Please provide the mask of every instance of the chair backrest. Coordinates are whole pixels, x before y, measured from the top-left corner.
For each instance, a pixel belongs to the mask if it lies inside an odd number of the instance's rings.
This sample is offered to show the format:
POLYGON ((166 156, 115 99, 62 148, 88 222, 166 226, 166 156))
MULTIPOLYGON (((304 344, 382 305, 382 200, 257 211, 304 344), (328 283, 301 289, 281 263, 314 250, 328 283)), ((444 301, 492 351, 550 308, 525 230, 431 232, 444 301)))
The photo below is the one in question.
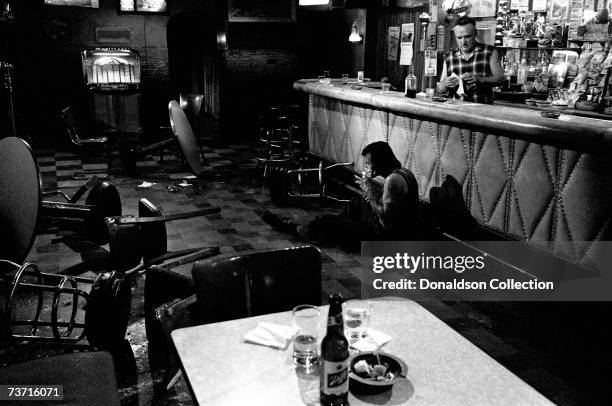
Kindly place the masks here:
POLYGON ((168 104, 168 109, 170 126, 173 133, 174 134, 176 135, 176 130, 172 113, 172 111, 178 107, 179 108, 181 107, 180 106, 176 100, 171 100, 168 104))
POLYGON ((60 111, 60 116, 64 124, 65 131, 68 135, 73 143, 80 146, 80 139, 78 135, 78 132, 74 115, 70 106, 67 106, 60 111))
POLYGON ((169 110, 170 122, 171 127, 174 134, 177 138, 183 153, 188 164, 193 173, 198 176, 203 173, 204 169, 201 164, 199 156, 199 149, 193 132, 190 124, 186 117, 185 113, 177 102, 173 100, 168 105, 169 110))
POLYGON ((0 140, 0 190, 2 194, 0 201, 0 229, 5 241, 0 246, 0 259, 6 259, 20 263, 27 257, 36 236, 36 226, 39 218, 40 206, 42 201, 41 184, 38 166, 32 150, 24 140, 16 137, 5 137, 0 140))
POLYGON ((321 301, 321 252, 314 246, 304 246, 276 250, 254 251, 244 254, 220 257, 196 263, 192 271, 194 286, 198 303, 197 308, 202 322, 208 323, 289 310, 300 304, 320 305, 321 301))

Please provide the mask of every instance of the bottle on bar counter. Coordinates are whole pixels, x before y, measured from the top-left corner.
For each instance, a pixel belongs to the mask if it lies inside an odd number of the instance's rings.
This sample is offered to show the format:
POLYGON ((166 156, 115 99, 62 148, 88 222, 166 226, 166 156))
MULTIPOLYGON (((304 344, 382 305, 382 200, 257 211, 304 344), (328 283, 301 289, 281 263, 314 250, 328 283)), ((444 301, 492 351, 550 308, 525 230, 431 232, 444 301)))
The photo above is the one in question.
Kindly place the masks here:
POLYGON ((526 58, 523 58, 517 72, 517 84, 524 85, 527 80, 527 78, 529 67, 527 64, 526 58))
POLYGON ((327 333, 322 342, 321 347, 320 390, 320 402, 322 406, 344 406, 349 405, 348 401, 349 379, 349 346, 343 330, 342 301, 342 295, 335 294, 330 297, 330 304, 328 318, 327 333))
POLYGON ((412 65, 409 65, 409 72, 405 79, 405 97, 414 98, 416 97, 417 91, 417 79, 415 75, 413 73, 413 69, 412 65))

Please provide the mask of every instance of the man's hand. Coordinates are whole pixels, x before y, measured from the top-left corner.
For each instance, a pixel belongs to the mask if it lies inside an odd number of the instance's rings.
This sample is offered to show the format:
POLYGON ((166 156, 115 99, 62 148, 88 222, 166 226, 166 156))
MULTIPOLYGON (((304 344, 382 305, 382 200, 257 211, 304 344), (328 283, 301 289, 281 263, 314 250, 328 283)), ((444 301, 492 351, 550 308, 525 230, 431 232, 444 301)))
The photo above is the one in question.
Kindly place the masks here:
POLYGON ((453 88, 458 86, 459 84, 459 78, 456 76, 450 76, 446 78, 445 85, 448 88, 453 88))
POLYGON ((369 183, 369 178, 368 178, 364 176, 362 177, 355 175, 355 182, 357 183, 364 195, 369 196, 369 195, 371 191, 371 187, 369 183))
POLYGON ((479 81, 479 77, 476 75, 472 73, 464 73, 461 77, 464 83, 466 90, 470 90, 476 87, 476 85, 479 81))
POLYGON ((480 82, 480 76, 478 76, 472 73, 463 73, 465 74, 461 75, 461 80, 462 78, 466 90, 470 90, 475 88, 477 83, 480 82))

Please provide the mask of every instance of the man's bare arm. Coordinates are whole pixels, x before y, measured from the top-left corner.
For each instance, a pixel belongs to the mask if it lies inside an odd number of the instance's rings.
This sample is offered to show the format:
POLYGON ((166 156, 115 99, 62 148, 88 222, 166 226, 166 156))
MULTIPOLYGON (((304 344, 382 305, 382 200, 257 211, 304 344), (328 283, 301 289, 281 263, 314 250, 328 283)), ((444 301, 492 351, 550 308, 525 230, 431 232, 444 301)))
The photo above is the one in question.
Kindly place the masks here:
POLYGON ((497 50, 493 50, 490 60, 490 67, 492 75, 488 77, 477 77, 476 80, 481 83, 487 83, 493 85, 497 85, 503 83, 505 79, 505 75, 503 67, 501 65, 500 58, 497 50))
POLYGON ((387 225, 392 223, 403 215, 400 211, 406 208, 402 204, 403 199, 407 192, 407 186, 402 176, 394 173, 388 176, 383 187, 383 193, 380 205, 382 209, 380 213, 377 212, 383 225, 387 225))

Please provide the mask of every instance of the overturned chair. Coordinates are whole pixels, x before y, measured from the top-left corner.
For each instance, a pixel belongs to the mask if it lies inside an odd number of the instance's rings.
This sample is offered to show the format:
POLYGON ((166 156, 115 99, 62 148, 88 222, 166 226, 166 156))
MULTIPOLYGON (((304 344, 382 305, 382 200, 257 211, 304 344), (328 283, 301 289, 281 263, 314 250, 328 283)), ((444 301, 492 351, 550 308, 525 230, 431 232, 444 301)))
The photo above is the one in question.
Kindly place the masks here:
POLYGON ((216 322, 288 310, 298 305, 306 303, 316 305, 321 304, 321 254, 317 247, 311 246, 301 246, 282 249, 253 251, 238 255, 224 255, 196 263, 192 270, 194 294, 184 299, 175 299, 159 307, 156 311, 156 317, 166 338, 165 350, 167 371, 174 373, 178 367, 170 336, 172 330, 193 325, 216 322))
MULTIPOLYGON (((0 199, 0 227, 8 237, 9 243, 0 245, 0 337, 9 344, 36 343, 91 349, 103 349, 114 353, 123 345, 130 310, 131 296, 130 279, 139 275, 155 264, 168 267, 218 254, 218 247, 195 248, 176 252, 167 252, 165 222, 172 219, 185 218, 220 212, 219 208, 207 208, 194 212, 165 216, 150 202, 144 199, 140 201, 140 217, 114 216, 102 218, 106 230, 114 264, 93 278, 43 272, 33 263, 23 263, 31 248, 36 232, 36 225, 41 214, 42 198, 38 168, 29 145, 19 138, 8 137, 0 140, 0 188, 11 192, 6 198, 0 199)), ((85 192, 78 192, 71 197, 66 196, 69 201, 77 199, 85 192)))
POLYGON ((295 198, 317 198, 322 201, 326 199, 347 204, 349 200, 336 197, 332 195, 328 192, 327 180, 329 176, 329 172, 336 168, 353 166, 353 162, 335 163, 326 165, 323 159, 319 158, 319 164, 315 167, 306 168, 302 165, 296 169, 289 169, 285 167, 276 167, 271 172, 269 184, 270 197, 273 202, 278 205, 286 205, 290 197, 295 198), (311 193, 305 192, 307 179, 313 177, 314 174, 316 193, 311 193))

